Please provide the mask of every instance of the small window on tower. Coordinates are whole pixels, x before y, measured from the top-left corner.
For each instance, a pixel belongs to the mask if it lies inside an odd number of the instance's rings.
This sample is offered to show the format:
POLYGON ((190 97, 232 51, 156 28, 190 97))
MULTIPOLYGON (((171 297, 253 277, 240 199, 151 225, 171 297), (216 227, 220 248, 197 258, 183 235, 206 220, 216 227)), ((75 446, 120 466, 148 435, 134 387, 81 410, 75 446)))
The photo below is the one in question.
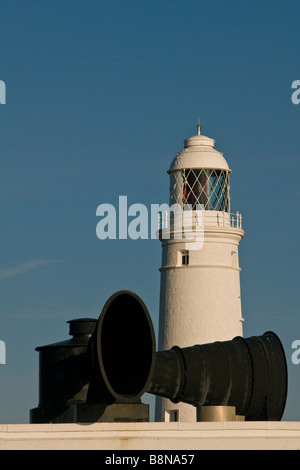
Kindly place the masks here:
POLYGON ((182 251, 182 265, 189 265, 189 251, 182 251))

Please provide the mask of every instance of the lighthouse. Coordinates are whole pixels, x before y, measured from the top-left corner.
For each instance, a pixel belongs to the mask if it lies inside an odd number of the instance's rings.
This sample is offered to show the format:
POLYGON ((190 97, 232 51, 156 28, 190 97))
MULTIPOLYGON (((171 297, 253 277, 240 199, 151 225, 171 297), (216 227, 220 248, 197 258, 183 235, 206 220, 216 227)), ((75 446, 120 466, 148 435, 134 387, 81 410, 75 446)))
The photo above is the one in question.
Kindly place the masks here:
MULTIPOLYGON (((231 213, 229 176, 231 171, 223 154, 215 149, 215 140, 201 134, 200 121, 197 127, 197 134, 184 140, 184 148, 174 158, 168 171, 170 182, 170 190, 169 201, 170 213, 161 214, 159 236, 162 248, 162 256, 160 289, 159 331, 158 346, 159 350, 168 350, 174 346, 185 347, 219 341, 226 341, 243 335, 243 321, 241 304, 240 271, 238 250, 240 241, 244 235, 242 227, 242 217, 240 213, 231 213), (183 226, 186 219, 171 211, 175 206, 183 216, 185 208, 189 209, 190 221, 190 231, 183 226), (190 236, 196 233, 195 226, 198 215, 202 238, 190 236)), ((174 403, 170 400, 158 397, 156 401, 156 421, 169 421, 192 422, 196 421, 196 408, 185 403, 174 403)))

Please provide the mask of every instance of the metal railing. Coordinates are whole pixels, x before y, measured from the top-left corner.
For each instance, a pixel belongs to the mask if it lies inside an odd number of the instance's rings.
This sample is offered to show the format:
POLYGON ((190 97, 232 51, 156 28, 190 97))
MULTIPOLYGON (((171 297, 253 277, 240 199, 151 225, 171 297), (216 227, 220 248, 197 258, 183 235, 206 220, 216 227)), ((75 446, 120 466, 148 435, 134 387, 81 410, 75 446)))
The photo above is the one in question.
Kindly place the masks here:
POLYGON ((240 214, 237 210, 236 214, 230 214, 230 223, 231 227, 242 228, 242 214, 240 214))

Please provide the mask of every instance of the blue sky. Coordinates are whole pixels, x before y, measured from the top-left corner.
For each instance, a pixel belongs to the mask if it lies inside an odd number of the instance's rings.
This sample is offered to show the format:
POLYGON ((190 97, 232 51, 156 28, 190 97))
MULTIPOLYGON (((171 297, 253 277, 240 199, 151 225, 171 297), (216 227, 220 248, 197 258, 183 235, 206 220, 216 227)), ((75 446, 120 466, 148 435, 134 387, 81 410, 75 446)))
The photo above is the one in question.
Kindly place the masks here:
POLYGON ((244 336, 259 335, 268 330, 274 330, 284 343, 289 369, 289 395, 284 419, 299 420, 300 365, 291 363, 292 341, 300 339, 299 290, 299 138, 300 106, 291 102, 291 83, 299 78, 300 37, 299 28, 300 3, 296 1, 226 1, 178 0, 26 1, 12 1, 0 4, 0 79, 6 83, 6 105, 0 105, 0 338, 6 345, 6 364, 0 365, 0 423, 28 423, 30 409, 38 404, 38 354, 35 347, 68 338, 68 320, 80 317, 98 317, 107 298, 119 289, 129 289, 141 296, 150 311, 156 331, 158 325, 160 246, 157 240, 99 240, 96 236, 96 207, 104 202, 117 205, 119 195, 127 195, 129 204, 138 202, 147 205, 168 202, 169 179, 166 172, 175 154, 182 149, 184 139, 196 133, 197 119, 201 117, 202 133, 215 139, 217 149, 224 153, 231 169, 231 210, 242 212, 245 236, 240 245, 240 255, 244 336))

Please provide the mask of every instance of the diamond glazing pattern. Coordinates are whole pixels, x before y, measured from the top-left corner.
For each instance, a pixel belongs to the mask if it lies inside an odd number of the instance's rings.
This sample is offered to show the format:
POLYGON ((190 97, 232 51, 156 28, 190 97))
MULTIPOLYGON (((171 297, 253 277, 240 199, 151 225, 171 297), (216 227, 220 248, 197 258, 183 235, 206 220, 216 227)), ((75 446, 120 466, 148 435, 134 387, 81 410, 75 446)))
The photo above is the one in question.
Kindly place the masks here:
POLYGON ((177 171, 173 173, 171 192, 171 202, 182 205, 187 204, 191 205, 192 209, 196 209, 196 204, 202 204, 205 210, 220 211, 230 212, 229 181, 229 176, 228 171, 224 170, 208 169, 184 169, 186 170, 177 171))

